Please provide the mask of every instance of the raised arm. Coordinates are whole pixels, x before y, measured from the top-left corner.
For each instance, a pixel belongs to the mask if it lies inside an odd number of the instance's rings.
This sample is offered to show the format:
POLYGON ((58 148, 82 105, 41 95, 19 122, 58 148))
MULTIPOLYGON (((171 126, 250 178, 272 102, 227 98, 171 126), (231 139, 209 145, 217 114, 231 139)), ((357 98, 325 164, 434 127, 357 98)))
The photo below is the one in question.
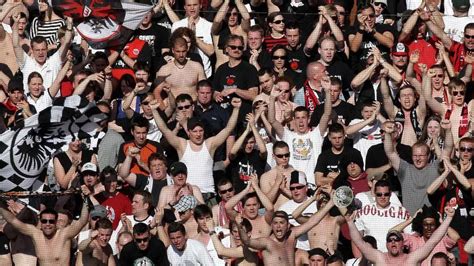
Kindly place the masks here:
POLYGON ((265 143, 263 139, 259 133, 257 128, 256 127, 256 122, 262 113, 258 113, 255 117, 253 113, 249 113, 248 115, 247 113, 247 119, 248 125, 249 125, 255 139, 259 153, 260 158, 266 160, 267 156, 267 151, 265 143))
POLYGON ((445 108, 444 108, 443 104, 435 100, 432 96, 432 91, 431 78, 436 75, 436 70, 432 69, 425 71, 426 67, 426 65, 420 65, 420 69, 422 70, 422 77, 423 75, 422 84, 422 90, 425 101, 428 106, 433 112, 443 116, 445 112, 445 108))
POLYGON ((470 53, 469 53, 465 55, 465 60, 466 64, 463 70, 464 72, 464 74, 461 78, 462 81, 467 84, 468 83, 472 80, 473 64, 474 60, 474 55, 470 53))
POLYGON ((386 121, 383 125, 383 127, 385 132, 385 136, 383 141, 384 145, 384 149, 387 156, 391 165, 392 165, 393 169, 397 171, 399 170, 400 162, 400 158, 394 147, 393 138, 394 131, 396 130, 395 123, 391 121, 386 121))
POLYGON ((178 151, 178 155, 181 150, 181 138, 175 135, 168 127, 159 114, 157 110, 159 104, 156 100, 152 100, 149 104, 152 110, 152 112, 155 122, 156 123, 158 128, 163 134, 163 135, 170 144, 171 145, 178 151))
POLYGON ((350 217, 346 216, 346 220, 349 228, 350 234, 352 241, 357 247, 366 259, 376 264, 384 261, 383 258, 383 253, 378 250, 374 248, 368 243, 363 240, 361 235, 360 234, 353 221, 354 218, 356 213, 354 212, 350 217))
POLYGON ((165 12, 172 23, 178 22, 180 19, 176 13, 175 13, 173 9, 170 5, 168 0, 163 0, 163 5, 165 12))
POLYGON ((271 240, 267 238, 263 237, 255 239, 251 239, 248 235, 245 228, 242 226, 241 221, 242 219, 240 215, 237 216, 236 222, 241 240, 244 244, 245 245, 251 248, 258 250, 268 250, 270 245, 269 244, 271 240))
POLYGON ((311 33, 308 37, 305 43, 304 51, 306 54, 310 54, 317 42, 321 34, 323 22, 323 17, 320 13, 319 18, 319 19, 315 27, 311 33))
POLYGON ((452 132, 451 127, 451 121, 446 119, 443 119, 441 122, 441 126, 445 131, 445 141, 444 146, 442 152, 442 157, 449 158, 451 158, 452 153, 454 146, 454 141, 452 132))
POLYGON ((257 173, 252 173, 249 180, 256 194, 266 211, 265 214, 265 219, 268 224, 270 224, 273 217, 274 207, 273 203, 269 200, 267 196, 262 192, 258 184, 259 184, 258 178, 256 174, 257 173))
POLYGON ((246 128, 235 142, 230 151, 230 152, 229 156, 231 160, 235 158, 238 152, 242 146, 246 138, 250 131, 250 124, 248 123, 246 128))
POLYGON ((19 13, 12 16, 14 23, 13 21, 12 32, 12 39, 14 51, 16 58, 18 64, 20 68, 24 65, 25 59, 24 57, 26 54, 23 50, 20 43, 20 39, 18 31, 18 23, 20 18, 20 14, 19 13))
POLYGON ((242 102, 242 100, 238 98, 233 98, 231 101, 232 107, 233 105, 233 110, 226 127, 213 137, 209 138, 208 140, 210 144, 209 147, 210 152, 213 154, 216 149, 225 142, 228 137, 232 132, 235 128, 236 124, 237 124, 238 116, 242 102))
POLYGON ((229 219, 234 220, 238 213, 234 210, 234 208, 244 197, 246 195, 250 192, 251 185, 250 181, 247 185, 247 187, 240 192, 236 195, 235 195, 225 203, 225 210, 227 214, 231 218, 229 219))
POLYGON ((79 220, 75 221, 70 225, 65 228, 64 227, 64 232, 65 236, 67 239, 71 239, 75 237, 82 229, 88 222, 89 217, 89 213, 87 201, 87 198, 85 198, 82 208, 79 220))
POLYGON ((374 60, 372 64, 368 67, 360 72, 352 79, 351 84, 351 88, 355 91, 359 91, 360 87, 364 84, 365 81, 369 79, 371 75, 372 75, 379 64, 376 57, 374 57, 374 60))
POLYGON ((474 254, 474 236, 472 236, 466 243, 464 247, 465 252, 469 253, 470 254, 474 254))
POLYGON ((63 81, 66 76, 68 71, 72 68, 73 64, 72 62, 73 58, 72 54, 68 54, 67 60, 66 60, 51 86, 48 90, 50 96, 54 99, 60 89, 61 85, 62 80, 63 81))
POLYGON ((216 249, 217 254, 222 257, 235 258, 243 258, 244 256, 243 247, 226 248, 222 243, 215 231, 215 225, 213 220, 212 219, 208 219, 207 221, 206 219, 206 224, 211 235, 211 239, 215 249, 216 249))
POLYGON ((72 17, 68 17, 67 15, 66 20, 66 26, 67 26, 66 30, 65 35, 61 42, 61 46, 59 47, 58 51, 60 54, 61 62, 63 62, 66 60, 67 54, 68 51, 73 37, 73 21, 72 17))
POLYGON ((292 217, 299 223, 301 224, 305 223, 310 219, 309 217, 301 216, 304 211, 314 202, 317 200, 317 193, 318 195, 317 191, 312 197, 310 197, 296 208, 292 213, 292 217))
POLYGON ((370 124, 376 120, 378 115, 379 115, 380 109, 380 103, 377 101, 376 101, 373 103, 374 111, 371 116, 371 117, 360 122, 352 125, 349 125, 346 129, 346 133, 347 135, 351 135, 357 132, 362 129, 366 126, 370 124))
POLYGON ((411 15, 408 19, 403 25, 402 31, 401 31, 399 36, 398 39, 399 42, 403 42, 408 41, 414 29, 419 17, 419 10, 424 8, 425 1, 423 0, 420 6, 417 10, 413 11, 411 15))
POLYGON ((450 160, 447 158, 446 157, 443 161, 445 168, 444 172, 440 175, 431 183, 427 189, 427 194, 430 195, 434 194, 436 192, 446 179, 446 178, 449 174, 451 171, 446 166, 446 160, 450 160))
POLYGON ((212 24, 211 31, 212 35, 219 35, 219 33, 222 28, 224 19, 227 13, 229 8, 229 4, 230 0, 224 0, 224 2, 220 6, 218 11, 215 16, 212 24))
POLYGON ((82 95, 85 90, 86 89, 88 84, 92 81, 95 81, 99 83, 100 84, 104 84, 105 80, 105 77, 103 73, 101 72, 97 73, 95 73, 90 75, 83 80, 74 90, 73 94, 76 95, 82 95))
POLYGON ((471 187, 471 183, 468 180, 465 175, 460 172, 457 168, 458 167, 453 166, 449 160, 450 159, 446 159, 442 161, 445 162, 446 166, 454 175, 456 179, 456 182, 462 186, 465 190, 470 190, 472 186, 471 187))
MULTIPOLYGON (((135 156, 139 155, 140 150, 136 147, 129 147, 127 151, 126 152, 126 157, 124 161, 122 162, 118 168, 118 173, 121 178, 133 187, 135 187, 136 183, 136 180, 137 176, 133 173, 130 172, 132 161, 135 156)), ((139 161, 141 160, 136 160, 139 161)))
POLYGON ((384 108, 390 119, 395 119, 396 109, 393 103, 391 95, 389 91, 389 88, 386 76, 387 76, 387 71, 385 70, 381 70, 381 83, 380 83, 383 102, 384 108))
POLYGON ((435 247, 442 239, 446 234, 450 224, 453 218, 455 211, 452 207, 446 207, 445 212, 447 216, 443 223, 439 226, 425 244, 419 248, 408 255, 408 263, 415 263, 417 264, 424 260, 431 252, 435 247))
POLYGON ((242 0, 234 0, 236 6, 239 13, 240 13, 242 20, 241 18, 241 23, 240 25, 242 29, 247 34, 250 28, 250 20, 251 18, 249 13, 242 0))
POLYGON ((453 42, 450 38, 446 33, 445 34, 442 28, 441 28, 432 21, 431 21, 429 16, 425 15, 426 11, 425 11, 420 14, 421 18, 425 21, 428 28, 435 36, 439 38, 445 47, 449 50, 453 43, 453 42))
MULTIPOLYGON (((329 123, 332 110, 332 104, 328 96, 326 99, 324 103, 324 111, 321 117, 319 124, 319 128, 321 136, 323 136, 326 132, 329 123)), ((326 95, 330 95, 330 88, 331 84, 330 79, 327 75, 321 79, 321 84, 324 90, 325 94, 326 95)))
POLYGON ((126 115, 128 119, 131 119, 133 116, 135 112, 131 107, 133 100, 137 95, 139 91, 144 89, 145 88, 145 84, 142 82, 137 82, 135 88, 130 92, 123 96, 122 108, 126 115))
POLYGON ((11 212, 7 210, 2 202, 0 206, 0 212, 6 221, 9 223, 17 230, 21 233, 28 236, 32 237, 37 230, 35 226, 34 225, 28 224, 22 222, 17 218, 11 212))
POLYGON ((281 90, 274 93, 272 90, 272 95, 271 93, 270 98, 268 108, 268 122, 270 123, 276 134, 280 139, 282 139, 284 134, 284 128, 281 123, 276 120, 275 115, 275 98, 279 96, 281 94, 281 90))
POLYGON ((319 210, 314 214, 311 217, 307 222, 303 224, 293 228, 292 230, 295 235, 295 237, 299 237, 301 235, 306 233, 315 226, 327 215, 329 211, 334 205, 334 203, 331 195, 331 200, 325 205, 323 209, 319 210))

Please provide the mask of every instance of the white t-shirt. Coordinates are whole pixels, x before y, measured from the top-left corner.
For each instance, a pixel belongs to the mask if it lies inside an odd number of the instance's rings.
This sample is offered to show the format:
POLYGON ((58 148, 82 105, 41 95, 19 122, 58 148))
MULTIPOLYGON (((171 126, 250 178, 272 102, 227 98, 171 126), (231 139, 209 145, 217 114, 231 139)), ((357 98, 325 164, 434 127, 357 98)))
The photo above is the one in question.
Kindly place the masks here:
POLYGON ((322 137, 318 126, 314 128, 308 132, 304 134, 300 134, 296 132, 291 131, 285 127, 284 129, 283 140, 288 144, 290 152, 290 159, 289 164, 293 166, 297 170, 304 172, 306 174, 307 182, 315 185, 314 171, 316 166, 317 160, 321 152, 323 141, 323 137, 322 137))
POLYGON ((158 128, 154 119, 152 118, 153 119, 148 119, 149 123, 149 129, 147 135, 147 139, 150 140, 158 142, 160 142, 160 141, 162 137, 162 133, 158 128))
MULTIPOLYGON (((366 192, 361 192, 356 194, 355 197, 357 199, 362 203, 362 207, 369 204, 375 204, 375 198, 371 193, 370 191, 366 192)), ((402 205, 399 199, 395 193, 393 191, 390 198, 390 202, 392 206, 402 206, 402 205)))
MULTIPOLYGON (((289 218, 289 223, 294 226, 298 226, 300 225, 291 215, 294 210, 300 206, 303 202, 301 203, 297 203, 293 200, 290 200, 280 206, 279 210, 285 211, 288 214, 289 218)), ((306 250, 310 250, 310 247, 308 237, 306 233, 297 238, 296 248, 306 250)), ((302 214, 302 216, 310 217, 311 216, 315 213, 317 212, 317 208, 316 203, 313 203, 307 207, 302 214)))
POLYGON ((471 23, 474 21, 474 17, 473 16, 467 17, 462 17, 444 16, 443 19, 445 25, 444 30, 445 33, 453 40, 457 42, 461 42, 464 37, 464 30, 465 26, 469 23, 471 23))
MULTIPOLYGON (((384 209, 377 207, 375 203, 366 205, 359 210, 358 211, 355 223, 358 230, 364 232, 364 236, 369 235, 373 236, 377 241, 377 249, 382 252, 387 252, 386 245, 386 238, 387 234, 391 228, 407 220, 410 216, 408 211, 402 206, 390 205, 384 209)), ((408 233, 412 231, 407 227, 404 232, 408 233)))
MULTIPOLYGON (((201 17, 200 16, 198 22, 196 25, 196 33, 195 31, 196 38, 200 38, 204 43, 209 44, 213 44, 211 32, 212 23, 201 17)), ((202 59, 207 79, 212 75, 212 68, 210 60, 208 56, 200 49, 197 50, 202 59)), ((185 18, 172 24, 171 32, 174 32, 177 28, 182 27, 188 27, 188 17, 185 18)))
POLYGON ((167 254, 170 265, 183 266, 183 265, 188 266, 201 265, 205 266, 209 266, 214 265, 212 259, 205 246, 201 242, 192 239, 188 239, 186 245, 185 250, 181 251, 177 250, 173 245, 170 245, 167 250, 167 254))
MULTIPOLYGON (((122 228, 122 222, 119 222, 118 226, 117 227, 113 232, 109 241, 110 246, 111 245, 113 252, 114 255, 118 253, 117 246, 116 248, 116 243, 119 233, 122 228)), ((132 229, 134 225, 138 223, 144 223, 148 225, 149 225, 154 218, 152 218, 154 217, 149 215, 145 220, 141 221, 136 220, 134 217, 134 215, 127 215, 126 217, 131 221, 132 229)))
POLYGON ((47 58, 46 62, 42 65, 38 64, 34 58, 23 52, 23 62, 17 62, 20 68, 23 73, 23 80, 24 90, 25 94, 29 92, 28 85, 28 77, 31 73, 36 71, 40 73, 43 79, 43 86, 46 88, 50 88, 58 74, 62 66, 60 51, 57 51, 51 56, 47 58))
MULTIPOLYGON (((353 141, 353 148, 357 149, 361 153, 365 166, 366 162, 366 156, 368 151, 371 146, 378 144, 382 142, 380 130, 381 125, 380 121, 377 120, 374 125, 368 125, 363 128, 357 132, 349 136, 353 141)), ((353 119, 349 125, 353 125, 365 121, 362 119, 353 119)))
POLYGON ((37 113, 51 106, 52 106, 53 100, 48 90, 45 90, 41 96, 35 101, 34 100, 28 92, 27 97, 27 102, 35 107, 37 113))
MULTIPOLYGON (((219 266, 225 266, 225 260, 224 260, 220 258, 219 257, 212 241, 212 239, 209 239, 209 241, 206 247, 206 248, 214 263, 214 265, 219 266)), ((230 233, 229 229, 224 228, 220 227, 215 227, 215 230, 217 234, 223 233, 225 237, 221 240, 222 243, 224 247, 229 248, 230 246, 230 233)))

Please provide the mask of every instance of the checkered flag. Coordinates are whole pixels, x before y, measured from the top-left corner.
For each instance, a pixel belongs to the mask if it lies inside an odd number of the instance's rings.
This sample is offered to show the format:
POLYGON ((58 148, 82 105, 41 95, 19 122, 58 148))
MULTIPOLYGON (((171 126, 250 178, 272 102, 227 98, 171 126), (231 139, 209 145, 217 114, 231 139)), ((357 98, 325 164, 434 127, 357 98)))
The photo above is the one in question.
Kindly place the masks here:
POLYGON ((106 115, 101 113, 99 109, 85 99, 77 95, 64 98, 59 98, 54 101, 52 106, 47 108, 25 120, 23 127, 10 129, 0 135, 0 192, 13 191, 34 190, 34 187, 43 182, 38 182, 39 177, 46 167, 53 155, 60 151, 61 147, 69 142, 75 137, 82 139, 90 137, 94 135, 99 122, 106 119, 106 115))

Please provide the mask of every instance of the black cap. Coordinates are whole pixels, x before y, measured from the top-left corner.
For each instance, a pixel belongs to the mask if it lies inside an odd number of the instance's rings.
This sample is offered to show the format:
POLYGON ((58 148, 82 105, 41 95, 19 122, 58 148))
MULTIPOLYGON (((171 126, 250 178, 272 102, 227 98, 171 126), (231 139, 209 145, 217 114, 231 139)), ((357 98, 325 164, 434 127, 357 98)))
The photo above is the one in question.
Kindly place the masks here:
POLYGON ((204 123, 203 125, 202 121, 195 117, 193 117, 189 119, 187 123, 188 130, 192 130, 197 126, 199 126, 204 129, 204 123))
POLYGON ((170 167, 170 174, 173 176, 175 176, 181 173, 187 174, 187 168, 185 164, 181 162, 174 162, 170 167))
POLYGON ((330 256, 327 253, 327 252, 320 248, 314 248, 308 251, 309 258, 310 257, 314 255, 319 255, 323 257, 325 259, 326 259, 330 256))

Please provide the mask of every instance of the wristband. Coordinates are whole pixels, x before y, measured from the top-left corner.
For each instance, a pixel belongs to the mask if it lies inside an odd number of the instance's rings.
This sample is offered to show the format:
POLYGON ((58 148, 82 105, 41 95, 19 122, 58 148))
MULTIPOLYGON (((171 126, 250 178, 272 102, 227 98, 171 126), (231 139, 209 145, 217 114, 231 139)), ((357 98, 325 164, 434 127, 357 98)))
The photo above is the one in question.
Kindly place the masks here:
POLYGON ((359 28, 358 31, 358 33, 364 34, 365 33, 364 29, 359 28))
POLYGON ((217 231, 213 230, 209 232, 210 237, 211 236, 217 233, 215 232, 217 231))

